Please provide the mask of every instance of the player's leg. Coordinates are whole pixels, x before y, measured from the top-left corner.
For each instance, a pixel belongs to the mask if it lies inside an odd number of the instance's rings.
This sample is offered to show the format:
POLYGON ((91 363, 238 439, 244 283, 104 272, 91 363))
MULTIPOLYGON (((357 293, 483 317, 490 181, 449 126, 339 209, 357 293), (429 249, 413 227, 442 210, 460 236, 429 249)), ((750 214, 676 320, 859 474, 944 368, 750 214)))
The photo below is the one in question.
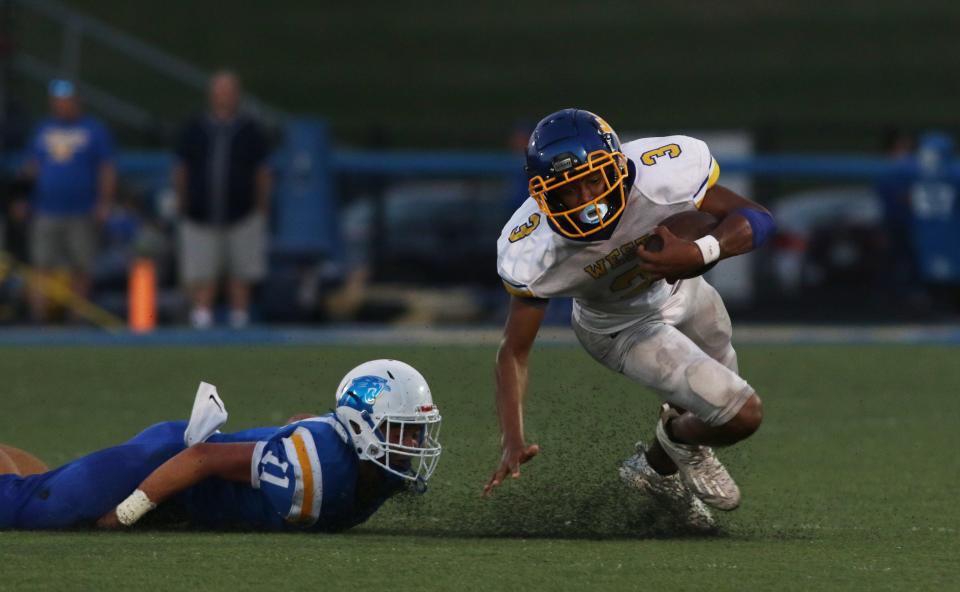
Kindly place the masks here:
POLYGON ((166 422, 149 427, 124 444, 95 452, 52 471, 23 478, 12 477, 0 478, 0 496, 5 507, 0 516, 0 527, 32 529, 49 529, 88 525, 125 499, 152 471, 184 449, 182 438, 185 422, 166 422))
POLYGON ((21 449, 6 445, 0 443, 0 474, 7 473, 15 473, 21 476, 27 476, 45 472, 49 470, 48 466, 35 456, 21 449), (4 470, 5 460, 8 462, 7 467, 14 469, 12 470, 4 470))
MULTIPOLYGON (((651 466, 663 475, 669 474, 679 466, 683 480, 705 502, 723 509, 731 509, 739 503, 739 489, 707 446, 715 444, 728 444, 747 436, 748 421, 741 421, 753 411, 752 401, 759 402, 752 388, 735 373, 708 355, 684 334, 665 321, 636 325, 614 335, 606 336, 590 333, 576 326, 578 336, 589 352, 605 365, 655 390, 666 403, 689 412, 683 414, 685 428, 699 440, 693 443, 687 457, 680 456, 663 441, 661 424, 658 424, 658 443, 651 446, 645 455, 651 466)), ((663 311, 667 321, 675 311, 669 307, 663 311)), ((759 417, 750 419, 758 426, 759 417)), ((673 448, 687 446, 676 442, 673 448)))
POLYGON ((752 387, 734 372, 708 355, 678 329, 666 323, 637 324, 614 335, 591 334, 583 328, 575 327, 578 337, 589 353, 606 366, 656 391, 663 401, 677 408, 686 410, 700 421, 703 441, 697 443, 711 445, 729 445, 749 435, 759 424, 760 414, 759 401, 752 387))
POLYGON ((59 254, 61 252, 59 231, 56 218, 37 213, 30 224, 29 233, 31 264, 33 268, 29 284, 29 302, 32 319, 39 322, 46 321, 49 310, 49 300, 47 292, 51 284, 55 279, 55 270, 60 261, 59 254))
POLYGON ((737 354, 732 345, 732 323, 722 299, 716 289, 700 277, 682 281, 678 291, 683 298, 683 316, 674 325, 708 355, 733 371, 739 373, 737 354))
POLYGON ((90 279, 97 248, 96 226, 93 220, 87 216, 69 217, 64 222, 64 239, 67 245, 66 254, 70 257, 71 280, 71 289, 80 297, 87 298, 90 290, 90 279))
POLYGON ((242 328, 249 323, 249 306, 251 287, 265 276, 267 264, 267 237, 266 220, 262 214, 254 213, 229 228, 225 234, 227 262, 228 287, 230 304, 230 323, 233 328, 242 328))
POLYGON ((619 474, 622 481, 652 497, 678 519, 685 526, 701 532, 713 530, 716 526, 715 520, 709 509, 683 482, 671 460, 667 457, 668 462, 674 467, 670 473, 664 473, 653 467, 648 457, 649 449, 642 441, 636 443, 636 453, 621 464, 619 474))
POLYGON ((762 411, 759 398, 750 386, 732 370, 709 356, 675 327, 663 325, 655 331, 652 338, 639 333, 626 357, 625 373, 640 379, 659 391, 667 403, 656 428, 656 441, 647 453, 651 463, 661 470, 666 467, 666 457, 672 460, 685 484, 705 503, 723 510, 734 510, 740 503, 740 492, 735 482, 713 452, 712 447, 730 445, 747 437, 757 429, 762 418, 762 411))
MULTIPOLYGON (((729 316, 721 298, 715 289, 700 277, 684 281, 677 294, 676 302, 669 306, 667 314, 677 316, 676 328, 690 339, 705 353, 735 373, 738 369, 737 357, 731 343, 732 327, 729 316)), ((725 446, 733 444, 753 434, 762 422, 762 404, 755 392, 732 418, 719 425, 711 425, 693 413, 681 413, 667 422, 666 431, 672 439, 681 443, 714 446, 725 446)), ((707 366, 702 366, 700 382, 711 382, 710 373, 716 371, 707 366)), ((693 372, 690 378, 695 379, 693 372)))
MULTIPOLYGON (((660 450, 663 457, 662 462, 657 463, 649 448, 642 442, 637 442, 637 453, 622 462, 619 472, 621 479, 630 486, 650 496, 687 527, 700 531, 710 530, 715 527, 714 519, 708 508, 685 486, 677 472, 677 467, 667 455, 660 450)), ((574 324, 574 330, 583 347, 597 360, 614 371, 624 373, 622 333, 608 334, 593 333, 574 324)), ((656 447, 656 439, 652 442, 656 447)))
POLYGON ((187 289, 192 306, 190 317, 191 324, 194 328, 205 329, 213 326, 213 308, 217 294, 217 282, 222 255, 221 234, 216 228, 184 220, 179 228, 179 255, 180 275, 182 283, 187 289))
POLYGON ((180 420, 176 421, 159 422, 146 428, 124 443, 126 445, 142 445, 148 447, 153 447, 164 450, 169 446, 174 446, 179 445, 185 447, 183 440, 183 435, 188 423, 187 421, 180 420))

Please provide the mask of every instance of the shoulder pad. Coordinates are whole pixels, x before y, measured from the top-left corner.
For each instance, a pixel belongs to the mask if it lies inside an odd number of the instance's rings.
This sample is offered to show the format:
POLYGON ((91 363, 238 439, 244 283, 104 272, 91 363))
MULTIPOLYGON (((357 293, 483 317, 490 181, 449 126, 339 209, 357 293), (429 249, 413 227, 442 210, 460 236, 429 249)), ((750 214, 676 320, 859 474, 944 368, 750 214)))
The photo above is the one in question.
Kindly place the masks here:
POLYGON ((623 145, 623 153, 636 164, 637 176, 634 187, 653 202, 665 205, 693 201, 698 208, 706 191, 715 184, 719 174, 719 167, 711 155, 706 143, 698 139, 687 136, 676 135, 672 136, 639 139, 623 145))

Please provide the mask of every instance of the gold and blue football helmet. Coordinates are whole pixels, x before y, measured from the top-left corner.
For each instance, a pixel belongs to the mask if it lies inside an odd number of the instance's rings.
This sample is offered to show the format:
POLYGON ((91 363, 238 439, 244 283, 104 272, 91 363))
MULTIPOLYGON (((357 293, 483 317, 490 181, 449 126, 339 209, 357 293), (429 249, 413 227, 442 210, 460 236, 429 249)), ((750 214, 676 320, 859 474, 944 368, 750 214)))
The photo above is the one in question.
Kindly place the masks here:
POLYGON ((548 220, 552 229, 565 237, 576 240, 598 240, 609 235, 626 206, 625 180, 628 174, 627 160, 622 153, 619 138, 611 127, 600 117, 588 111, 570 108, 552 113, 539 122, 531 135, 526 154, 526 171, 529 177, 529 191, 548 220), (557 189, 580 180, 596 172, 601 172, 605 188, 602 193, 585 203, 570 208, 557 198, 557 189))

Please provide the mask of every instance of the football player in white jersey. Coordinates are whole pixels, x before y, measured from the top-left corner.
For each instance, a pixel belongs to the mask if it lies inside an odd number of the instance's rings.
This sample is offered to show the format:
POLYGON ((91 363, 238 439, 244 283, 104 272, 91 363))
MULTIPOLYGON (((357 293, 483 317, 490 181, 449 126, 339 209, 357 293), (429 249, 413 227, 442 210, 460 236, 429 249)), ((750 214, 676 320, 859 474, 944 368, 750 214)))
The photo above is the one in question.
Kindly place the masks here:
POLYGON ((603 119, 585 110, 565 109, 543 118, 530 137, 526 162, 531 197, 514 213, 498 240, 498 271, 512 300, 496 362, 496 400, 502 436, 502 459, 483 490, 486 496, 508 476, 520 477, 520 466, 538 454, 539 446, 524 441, 523 406, 528 384, 528 358, 550 297, 573 297, 572 326, 580 342, 594 359, 655 391, 664 403, 651 445, 637 444, 637 454, 623 462, 619 473, 625 482, 649 494, 693 527, 713 527, 713 518, 706 505, 726 511, 738 507, 741 492, 711 448, 733 444, 755 433, 762 419, 761 401, 754 389, 738 375, 737 356, 731 345, 731 322, 720 296, 699 274, 707 264, 756 249, 775 228, 771 216, 763 207, 717 184, 720 169, 703 141, 685 136, 646 138, 620 145, 617 135, 603 119), (706 236, 694 241, 680 239, 658 223, 671 215, 697 209, 712 214, 720 223, 706 236), (644 245, 655 234, 663 247, 655 252, 644 245))

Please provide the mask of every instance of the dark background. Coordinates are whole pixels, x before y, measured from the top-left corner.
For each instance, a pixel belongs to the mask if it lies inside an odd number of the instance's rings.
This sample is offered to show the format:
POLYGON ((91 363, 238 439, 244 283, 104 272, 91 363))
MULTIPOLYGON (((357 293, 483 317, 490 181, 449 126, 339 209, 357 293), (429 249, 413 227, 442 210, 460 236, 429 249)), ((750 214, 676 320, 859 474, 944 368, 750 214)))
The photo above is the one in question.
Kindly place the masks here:
MULTIPOLYGON (((603 114, 617 129, 668 131, 742 127, 768 135, 770 150, 875 150, 882 126, 959 128, 960 4, 955 2, 903 1, 771 2, 736 0, 721 3, 693 2, 558 1, 502 2, 318 2, 303 0, 230 2, 77 0, 65 3, 206 69, 235 67, 253 93, 290 112, 319 114, 329 119, 337 138, 346 143, 366 143, 372 133, 384 133, 396 146, 500 148, 512 121, 535 119, 558 108, 575 105, 603 114)), ((196 107, 196 94, 140 73, 135 65, 92 46, 83 48, 83 78, 123 94, 173 120, 196 107)), ((37 55, 59 56, 60 38, 39 19, 23 13, 18 44, 37 55)))

